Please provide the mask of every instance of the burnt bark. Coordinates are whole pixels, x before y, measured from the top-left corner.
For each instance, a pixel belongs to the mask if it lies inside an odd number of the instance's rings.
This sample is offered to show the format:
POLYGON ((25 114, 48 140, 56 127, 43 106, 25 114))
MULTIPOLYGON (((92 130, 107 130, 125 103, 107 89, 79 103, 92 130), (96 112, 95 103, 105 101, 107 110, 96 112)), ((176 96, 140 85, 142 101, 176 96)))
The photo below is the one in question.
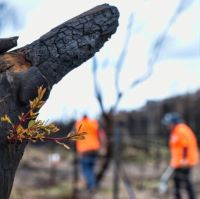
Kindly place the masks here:
POLYGON ((0 39, 0 53, 3 53, 7 51, 16 46, 17 46, 17 43, 18 37, 16 36, 17 37, 5 38, 0 39))
MULTIPOLYGON (((104 43, 114 34, 117 28, 119 13, 116 7, 107 4, 103 4, 92 9, 56 27, 32 43, 16 50, 5 52, 15 46, 17 44, 11 42, 12 39, 8 39, 5 45, 5 39, 0 39, 0 118, 7 113, 15 123, 17 123, 19 114, 28 110, 29 101, 36 97, 38 87, 44 85, 47 89, 46 100, 53 85, 58 82, 69 72, 90 58, 103 47, 104 43)), ((27 142, 17 143, 8 143, 6 137, 9 133, 10 127, 8 124, 0 123, 0 158, 0 199, 8 199, 11 191, 16 170, 24 152, 27 142)))

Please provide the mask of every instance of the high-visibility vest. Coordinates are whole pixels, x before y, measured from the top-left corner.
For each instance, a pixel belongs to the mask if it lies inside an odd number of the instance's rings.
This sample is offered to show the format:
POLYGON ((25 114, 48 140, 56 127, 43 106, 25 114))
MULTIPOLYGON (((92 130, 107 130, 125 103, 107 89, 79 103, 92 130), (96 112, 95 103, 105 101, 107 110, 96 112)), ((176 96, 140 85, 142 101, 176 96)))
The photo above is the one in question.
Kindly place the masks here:
POLYGON ((199 157, 198 146, 196 138, 194 133, 190 127, 183 123, 179 124, 177 124, 173 129, 170 136, 170 140, 169 143, 171 155, 170 166, 174 168, 178 168, 182 167, 182 164, 180 164, 184 161, 187 162, 187 166, 191 167, 192 166, 197 165, 199 161, 199 157), (184 159, 183 151, 184 153, 184 148, 187 148, 187 155, 184 159))
POLYGON ((79 154, 84 153, 92 151, 98 151, 100 148, 99 131, 99 126, 97 121, 95 120, 90 119, 86 117, 76 122, 75 127, 77 131, 80 127, 81 126, 80 132, 86 132, 85 139, 81 140, 77 140, 76 143, 76 149, 79 154))

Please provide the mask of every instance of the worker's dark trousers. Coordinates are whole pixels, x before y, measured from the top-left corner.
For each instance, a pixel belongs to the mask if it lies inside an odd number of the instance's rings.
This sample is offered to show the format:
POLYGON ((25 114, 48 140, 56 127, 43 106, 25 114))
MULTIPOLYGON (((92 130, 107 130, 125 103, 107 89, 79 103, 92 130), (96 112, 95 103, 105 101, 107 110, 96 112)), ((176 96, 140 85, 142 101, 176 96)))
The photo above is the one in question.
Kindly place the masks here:
POLYGON ((191 168, 177 168, 179 169, 175 169, 174 176, 175 192, 175 199, 179 199, 183 198, 181 196, 181 188, 187 189, 186 190, 188 194, 188 199, 196 199, 195 193, 193 187, 193 185, 191 181, 191 168))
POLYGON ((79 160, 80 160, 80 163, 83 174, 86 180, 87 185, 87 189, 90 191, 93 191, 96 187, 96 176, 94 170, 95 165, 97 158, 98 157, 97 152, 88 152, 81 156, 79 160))

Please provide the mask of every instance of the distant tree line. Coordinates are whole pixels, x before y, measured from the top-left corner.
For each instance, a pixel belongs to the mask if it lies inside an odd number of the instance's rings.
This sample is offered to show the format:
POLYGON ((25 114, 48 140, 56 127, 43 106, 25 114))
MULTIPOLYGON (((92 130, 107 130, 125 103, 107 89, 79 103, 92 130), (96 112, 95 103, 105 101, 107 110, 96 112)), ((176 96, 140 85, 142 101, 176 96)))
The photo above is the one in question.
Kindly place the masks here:
POLYGON ((142 136, 146 135, 150 137, 152 136, 167 137, 166 129, 164 129, 161 123, 162 116, 166 113, 175 111, 180 113, 186 123, 190 125, 195 132, 200 143, 200 105, 199 107, 200 99, 200 90, 199 90, 192 94, 188 94, 180 95, 168 98, 163 100, 157 101, 148 101, 145 106, 137 110, 134 110, 130 112, 123 112, 119 113, 117 117, 122 119, 124 123, 130 136, 134 137, 137 136, 142 136))

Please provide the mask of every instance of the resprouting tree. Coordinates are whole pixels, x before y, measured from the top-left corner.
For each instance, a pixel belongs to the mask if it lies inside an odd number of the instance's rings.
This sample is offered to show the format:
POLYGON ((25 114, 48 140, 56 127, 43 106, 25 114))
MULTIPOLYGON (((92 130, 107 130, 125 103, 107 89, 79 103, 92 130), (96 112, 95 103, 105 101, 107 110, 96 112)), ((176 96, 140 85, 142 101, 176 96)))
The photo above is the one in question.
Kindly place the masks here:
POLYGON ((16 131, 16 127, 21 121, 23 129, 27 129, 30 124, 29 118, 24 120, 24 114, 29 112, 31 106, 38 95, 38 88, 45 87, 46 93, 40 88, 40 95, 42 93, 45 101, 47 99, 53 85, 61 80, 62 77, 75 68, 79 66, 84 62, 94 56, 94 54, 102 48, 105 43, 117 29, 119 13, 117 8, 108 4, 102 4, 67 21, 51 30, 32 43, 20 48, 10 51, 9 50, 17 45, 17 37, 8 38, 0 40, 0 116, 4 122, 0 122, 0 158, 0 199, 8 199, 11 191, 16 170, 25 150, 28 140, 24 139, 18 141, 17 139, 8 139, 14 135, 9 133, 15 132, 14 136, 16 138, 16 134, 21 132, 20 130, 16 131), (11 122, 13 125, 11 129, 11 122))

